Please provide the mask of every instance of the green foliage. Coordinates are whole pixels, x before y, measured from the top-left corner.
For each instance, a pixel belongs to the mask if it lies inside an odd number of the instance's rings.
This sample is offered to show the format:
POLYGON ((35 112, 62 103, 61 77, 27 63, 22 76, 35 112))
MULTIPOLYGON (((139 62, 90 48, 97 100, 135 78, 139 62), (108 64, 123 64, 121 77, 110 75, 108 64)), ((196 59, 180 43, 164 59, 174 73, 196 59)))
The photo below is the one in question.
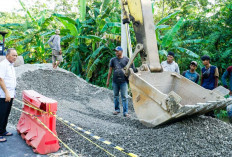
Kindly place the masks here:
POLYGON ((215 110, 214 112, 216 117, 220 119, 224 119, 228 117, 227 111, 225 110, 215 110))
MULTIPOLYGON (((106 36, 112 35, 113 37, 118 35, 121 31, 113 31, 107 28, 112 28, 120 26, 119 22, 109 18, 111 11, 114 7, 114 3, 110 3, 106 0, 103 4, 96 1, 91 6, 87 5, 87 10, 88 14, 86 15, 86 19, 83 21, 78 19, 74 20, 64 15, 57 14, 53 14, 63 25, 63 26, 67 31, 62 38, 61 41, 68 47, 65 52, 65 61, 67 62, 62 64, 63 68, 65 68, 73 72, 82 77, 88 81, 95 83, 96 81, 92 79, 94 77, 99 75, 99 74, 98 68, 104 67, 100 69, 105 72, 100 75, 104 75, 107 74, 108 68, 109 57, 112 57, 112 54, 108 52, 115 47, 118 41, 113 38, 112 37, 110 41, 106 41, 106 36), (102 6, 106 4, 108 9, 99 9, 104 7, 102 6), (68 63, 72 60, 71 64, 68 63), (88 9, 93 8, 95 9, 88 9)), ((117 20, 120 19, 120 15, 117 15, 117 20)), ((121 10, 117 10, 118 13, 121 10)), ((99 84, 103 86, 105 84, 99 84)))
POLYGON ((107 22, 102 29, 101 32, 105 32, 108 28, 115 27, 121 28, 119 27, 121 27, 121 23, 117 22, 107 22))
POLYGON ((156 25, 158 26, 166 22, 177 15, 180 11, 174 11, 176 12, 172 13, 169 15, 161 19, 156 25))
POLYGON ((79 0, 79 4, 80 16, 80 20, 83 21, 85 20, 86 12, 86 0, 79 0))
POLYGON ((166 33, 162 41, 162 46, 164 47, 168 47, 172 44, 173 40, 173 39, 176 35, 183 23, 183 18, 181 18, 170 30, 166 33))

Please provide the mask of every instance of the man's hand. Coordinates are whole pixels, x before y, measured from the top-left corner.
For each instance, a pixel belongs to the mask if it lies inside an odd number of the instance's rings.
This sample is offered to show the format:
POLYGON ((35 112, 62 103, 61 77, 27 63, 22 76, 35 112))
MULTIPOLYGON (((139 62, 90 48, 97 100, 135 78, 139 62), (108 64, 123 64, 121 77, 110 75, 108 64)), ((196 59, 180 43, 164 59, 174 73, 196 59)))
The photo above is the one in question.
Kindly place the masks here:
POLYGON ((60 50, 59 52, 61 56, 62 52, 62 51, 60 50))
POLYGON ((4 95, 6 95, 5 102, 10 102, 11 100, 11 98, 8 92, 4 95))
POLYGON ((109 83, 110 77, 112 73, 112 67, 110 67, 109 70, 106 84, 107 88, 109 87, 109 83))
POLYGON ((4 92, 6 97, 5 100, 6 102, 10 102, 11 100, 10 94, 9 93, 6 87, 3 79, 1 77, 0 80, 0 86, 4 92))
POLYGON ((107 80, 106 85, 107 89, 109 86, 109 81, 107 80))

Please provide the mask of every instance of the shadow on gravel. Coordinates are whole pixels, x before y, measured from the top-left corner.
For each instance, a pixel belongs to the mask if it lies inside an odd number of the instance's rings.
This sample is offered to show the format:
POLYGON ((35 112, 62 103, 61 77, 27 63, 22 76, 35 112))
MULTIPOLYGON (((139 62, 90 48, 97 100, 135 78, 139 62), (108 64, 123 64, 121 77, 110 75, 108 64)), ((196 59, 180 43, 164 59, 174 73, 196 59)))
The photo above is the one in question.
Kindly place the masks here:
POLYGON ((98 110, 95 110, 91 108, 91 111, 92 113, 83 112, 78 110, 73 109, 73 111, 77 111, 75 112, 85 115, 91 116, 91 117, 99 119, 110 122, 111 123, 115 123, 125 126, 123 127, 127 127, 128 126, 137 128, 141 126, 141 123, 136 119, 129 118, 123 117, 123 115, 122 114, 118 115, 108 115, 103 113, 99 113, 98 110))

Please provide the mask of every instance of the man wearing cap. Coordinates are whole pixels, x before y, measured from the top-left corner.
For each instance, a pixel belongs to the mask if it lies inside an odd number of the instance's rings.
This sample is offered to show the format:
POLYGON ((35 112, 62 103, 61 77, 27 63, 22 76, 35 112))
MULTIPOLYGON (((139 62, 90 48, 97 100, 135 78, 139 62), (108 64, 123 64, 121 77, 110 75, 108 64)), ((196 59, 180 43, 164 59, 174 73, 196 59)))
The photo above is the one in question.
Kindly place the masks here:
POLYGON ((60 45, 60 32, 58 29, 55 31, 56 35, 51 36, 49 40, 48 41, 49 46, 52 48, 52 60, 53 68, 56 69, 60 63, 61 62, 63 61, 61 48, 60 45))
POLYGON ((196 83, 198 83, 199 79, 199 75, 196 71, 197 67, 197 62, 196 61, 192 61, 190 64, 190 69, 185 71, 184 71, 182 75, 188 79, 196 83))
POLYGON ((178 65, 174 60, 174 53, 172 52, 168 52, 167 59, 167 60, 162 62, 161 65, 163 69, 163 71, 167 71, 179 73, 180 74, 179 66, 178 65))
MULTIPOLYGON (((201 86, 207 89, 212 90, 218 86, 218 82, 219 74, 218 69, 217 67, 210 64, 210 57, 206 55, 205 55, 201 57, 202 62, 205 67, 202 68, 201 73, 201 86)), ((214 112, 212 111, 209 112, 204 115, 208 116, 215 117, 214 112)))
POLYGON ((8 118, 10 113, 13 100, 15 96, 16 80, 15 70, 13 65, 16 60, 18 55, 17 54, 16 50, 12 48, 10 48, 7 50, 6 59, 1 62, 0 63, 0 142, 5 142, 7 141, 5 137, 4 139, 3 136, 12 136, 13 134, 9 132, 6 131, 6 127, 8 122, 8 118))
POLYGON ((112 69, 114 71, 113 74, 113 86, 115 111, 114 110, 113 114, 116 115, 120 113, 119 92, 119 91, 121 92, 121 96, 123 107, 123 116, 125 117, 129 117, 128 110, 128 79, 125 75, 123 69, 127 64, 129 61, 129 59, 127 57, 123 56, 123 49, 119 46, 114 49, 115 51, 116 57, 115 57, 110 60, 109 71, 107 80, 106 84, 107 88, 109 85, 109 81, 112 73, 112 69))

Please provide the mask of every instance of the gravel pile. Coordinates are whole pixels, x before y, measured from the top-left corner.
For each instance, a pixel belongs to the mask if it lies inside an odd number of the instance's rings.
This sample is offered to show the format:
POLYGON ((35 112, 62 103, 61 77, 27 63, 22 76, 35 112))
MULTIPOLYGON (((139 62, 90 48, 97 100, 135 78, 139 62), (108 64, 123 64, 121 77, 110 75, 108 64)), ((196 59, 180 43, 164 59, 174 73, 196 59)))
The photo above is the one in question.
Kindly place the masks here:
MULTIPOLYGON (((92 133, 128 150, 130 152, 144 157, 163 156, 232 156, 232 142, 231 125, 216 119, 202 116, 198 117, 190 118, 170 124, 161 126, 157 128, 147 128, 138 121, 135 115, 132 104, 130 99, 129 108, 130 118, 125 118, 120 114, 116 116, 112 115, 113 107, 113 95, 112 91, 89 84, 82 79, 67 71, 61 69, 55 70, 51 69, 52 64, 44 64, 40 65, 24 65, 16 68, 18 86, 17 87, 17 98, 21 98, 22 90, 32 89, 46 96, 54 99, 58 101, 58 110, 57 115, 92 133)), ((57 123, 57 132, 59 137, 75 151, 85 157, 94 157, 111 156, 104 151, 71 130, 58 121, 57 123)), ((119 157, 128 156, 123 153, 102 143, 95 140, 87 135, 84 135, 114 155, 119 157)), ((12 109, 9 122, 16 126, 20 113, 12 109)), ((16 103, 15 106, 22 106, 16 103)), ((60 148, 65 151, 65 147, 60 148)))

